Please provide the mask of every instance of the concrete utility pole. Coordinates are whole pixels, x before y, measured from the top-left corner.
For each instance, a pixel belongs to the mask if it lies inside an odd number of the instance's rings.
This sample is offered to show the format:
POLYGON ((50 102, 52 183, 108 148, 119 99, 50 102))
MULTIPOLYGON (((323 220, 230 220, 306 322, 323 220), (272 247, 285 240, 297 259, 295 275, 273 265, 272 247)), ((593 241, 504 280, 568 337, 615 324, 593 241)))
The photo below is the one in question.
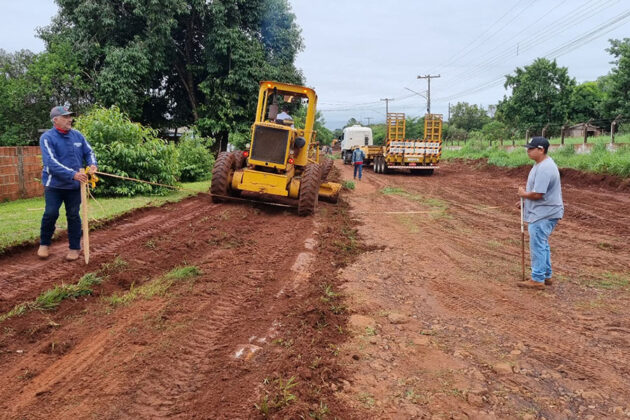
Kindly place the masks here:
POLYGON ((441 76, 439 75, 430 75, 420 76, 421 75, 417 76, 417 79, 425 79, 425 77, 428 81, 427 101, 427 113, 431 115, 430 106, 431 103, 430 98, 431 98, 430 94, 430 90, 431 78, 438 78, 441 76))
POLYGON ((385 101, 386 105, 386 116, 385 120, 386 132, 386 142, 389 142, 389 138, 388 119, 388 113, 389 113, 388 109, 388 105, 389 101, 393 101, 395 99, 391 98, 382 98, 381 101, 385 101))
POLYGON ((371 117, 365 117, 363 118, 367 119, 368 122, 367 125, 370 126, 370 120, 373 118, 371 117))
MULTIPOLYGON (((383 98, 379 100, 387 102, 386 103, 386 114, 390 113, 389 112, 388 109, 388 105, 389 101, 393 101, 395 99, 393 98, 383 98)), ((386 116, 387 118, 387 115, 386 116)))

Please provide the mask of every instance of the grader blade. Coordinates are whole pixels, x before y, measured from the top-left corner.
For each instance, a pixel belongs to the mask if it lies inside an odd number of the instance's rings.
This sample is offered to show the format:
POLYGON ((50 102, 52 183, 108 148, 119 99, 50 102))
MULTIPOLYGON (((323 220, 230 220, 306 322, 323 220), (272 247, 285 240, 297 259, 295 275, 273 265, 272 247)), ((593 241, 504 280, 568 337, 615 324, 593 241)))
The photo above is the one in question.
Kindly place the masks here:
POLYGON ((319 199, 332 203, 336 203, 338 200, 339 193, 341 189, 342 185, 337 183, 331 182, 321 183, 319 190, 319 199))

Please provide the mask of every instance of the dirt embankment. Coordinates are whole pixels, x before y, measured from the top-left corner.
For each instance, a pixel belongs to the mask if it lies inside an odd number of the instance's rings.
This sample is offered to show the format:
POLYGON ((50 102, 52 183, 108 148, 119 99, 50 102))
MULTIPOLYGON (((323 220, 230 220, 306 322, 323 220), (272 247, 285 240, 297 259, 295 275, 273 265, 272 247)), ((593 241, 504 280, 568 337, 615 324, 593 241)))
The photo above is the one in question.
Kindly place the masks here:
MULTIPOLYGON (((0 257, 0 314, 56 285, 74 282, 90 271, 103 279, 92 295, 64 301, 55 311, 32 311, 0 324, 0 418, 263 418, 449 418, 594 419, 630 416, 630 288, 629 283, 630 197, 613 185, 565 174, 563 180, 566 214, 551 239, 555 284, 540 292, 515 288, 520 276, 520 226, 516 187, 525 183, 527 169, 508 170, 461 163, 446 163, 430 177, 401 174, 377 175, 368 170, 340 205, 321 204, 314 218, 298 218, 294 212, 235 204, 213 205, 204 195, 161 208, 139 211, 92 233, 92 260, 89 266, 63 262, 65 244, 58 241, 48 262, 34 258, 35 247, 0 257), (185 278, 171 277, 178 267, 194 267, 201 273, 185 278)), ((350 167, 335 162, 342 179, 351 179, 350 167)))

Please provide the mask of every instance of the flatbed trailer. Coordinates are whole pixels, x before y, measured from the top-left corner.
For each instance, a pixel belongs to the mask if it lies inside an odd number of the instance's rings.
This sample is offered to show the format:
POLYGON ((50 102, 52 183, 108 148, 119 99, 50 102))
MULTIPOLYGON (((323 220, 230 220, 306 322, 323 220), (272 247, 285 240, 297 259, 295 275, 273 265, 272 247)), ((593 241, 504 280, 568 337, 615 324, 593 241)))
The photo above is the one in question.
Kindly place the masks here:
POLYGON ((439 168, 438 164, 441 156, 442 142, 442 114, 425 114, 424 139, 415 140, 405 139, 405 115, 401 113, 387 113, 387 142, 381 153, 372 156, 373 169, 375 173, 386 173, 390 170, 399 170, 418 171, 428 174, 433 174, 434 170, 439 168))

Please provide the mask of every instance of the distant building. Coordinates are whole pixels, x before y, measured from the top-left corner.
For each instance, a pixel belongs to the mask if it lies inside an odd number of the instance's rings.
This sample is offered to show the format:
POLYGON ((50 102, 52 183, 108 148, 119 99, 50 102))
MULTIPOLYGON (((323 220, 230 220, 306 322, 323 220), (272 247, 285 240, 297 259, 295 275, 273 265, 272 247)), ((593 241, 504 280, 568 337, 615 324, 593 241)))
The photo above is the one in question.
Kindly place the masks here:
MULTIPOLYGON (((565 133, 565 137, 583 137, 584 133, 585 123, 581 123, 569 127, 565 133)), ((599 136, 603 134, 603 130, 600 128, 591 124, 588 124, 587 128, 587 137, 599 136)))

